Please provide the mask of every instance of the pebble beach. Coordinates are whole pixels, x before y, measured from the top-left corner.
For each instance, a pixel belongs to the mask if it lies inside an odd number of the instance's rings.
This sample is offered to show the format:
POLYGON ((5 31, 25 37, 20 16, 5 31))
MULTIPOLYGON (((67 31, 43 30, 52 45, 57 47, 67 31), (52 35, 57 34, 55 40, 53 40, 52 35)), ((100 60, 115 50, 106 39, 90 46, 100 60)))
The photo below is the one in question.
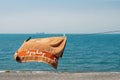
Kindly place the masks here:
POLYGON ((60 72, 55 72, 39 71, 1 71, 0 74, 0 80, 120 80, 120 72, 91 72, 83 73, 85 72, 81 73, 76 73, 60 72))

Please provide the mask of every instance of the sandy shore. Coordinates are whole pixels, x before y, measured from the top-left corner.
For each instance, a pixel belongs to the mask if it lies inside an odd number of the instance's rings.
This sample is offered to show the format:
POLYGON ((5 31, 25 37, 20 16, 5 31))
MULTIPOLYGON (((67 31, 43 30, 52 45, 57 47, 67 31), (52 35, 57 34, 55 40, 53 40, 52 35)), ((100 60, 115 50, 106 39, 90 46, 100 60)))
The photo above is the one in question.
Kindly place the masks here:
POLYGON ((120 80, 120 72, 97 72, 81 73, 76 73, 60 72, 54 72, 38 71, 0 71, 0 80, 120 80))

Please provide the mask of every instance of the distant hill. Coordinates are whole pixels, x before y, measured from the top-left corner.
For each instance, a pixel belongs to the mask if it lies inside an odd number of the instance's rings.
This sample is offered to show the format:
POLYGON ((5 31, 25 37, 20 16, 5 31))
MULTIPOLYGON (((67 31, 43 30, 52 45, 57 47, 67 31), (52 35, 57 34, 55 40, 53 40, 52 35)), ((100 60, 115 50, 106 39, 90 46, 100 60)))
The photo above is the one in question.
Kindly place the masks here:
POLYGON ((96 33, 94 34, 120 34, 120 30, 115 30, 117 31, 109 31, 96 33))

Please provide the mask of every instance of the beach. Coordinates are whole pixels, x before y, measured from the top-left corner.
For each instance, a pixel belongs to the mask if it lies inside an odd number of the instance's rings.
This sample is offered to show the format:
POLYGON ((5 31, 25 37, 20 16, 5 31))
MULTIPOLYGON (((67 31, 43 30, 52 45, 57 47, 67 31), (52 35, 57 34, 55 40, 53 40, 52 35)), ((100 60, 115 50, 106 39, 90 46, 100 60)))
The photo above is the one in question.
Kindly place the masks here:
POLYGON ((80 72, 76 73, 62 72, 55 72, 39 71, 1 71, 0 74, 0 80, 120 80, 120 72, 86 72, 88 73, 82 72, 84 73, 80 72))

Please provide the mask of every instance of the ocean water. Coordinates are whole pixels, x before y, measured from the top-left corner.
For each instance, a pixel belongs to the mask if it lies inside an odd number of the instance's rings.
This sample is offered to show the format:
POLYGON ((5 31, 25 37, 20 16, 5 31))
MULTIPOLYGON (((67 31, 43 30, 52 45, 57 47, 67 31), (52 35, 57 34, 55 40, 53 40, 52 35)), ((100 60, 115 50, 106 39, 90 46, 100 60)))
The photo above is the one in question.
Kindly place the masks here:
POLYGON ((66 34, 67 38, 67 43, 64 52, 63 57, 59 59, 58 69, 56 70, 54 69, 50 66, 44 63, 37 62, 19 63, 14 60, 13 56, 16 50, 20 47, 24 40, 25 40, 30 36, 33 38, 39 38, 57 36, 63 36, 63 34, 0 34, 0 70, 21 70, 40 71, 50 71, 69 72, 120 72, 120 34, 66 34))

